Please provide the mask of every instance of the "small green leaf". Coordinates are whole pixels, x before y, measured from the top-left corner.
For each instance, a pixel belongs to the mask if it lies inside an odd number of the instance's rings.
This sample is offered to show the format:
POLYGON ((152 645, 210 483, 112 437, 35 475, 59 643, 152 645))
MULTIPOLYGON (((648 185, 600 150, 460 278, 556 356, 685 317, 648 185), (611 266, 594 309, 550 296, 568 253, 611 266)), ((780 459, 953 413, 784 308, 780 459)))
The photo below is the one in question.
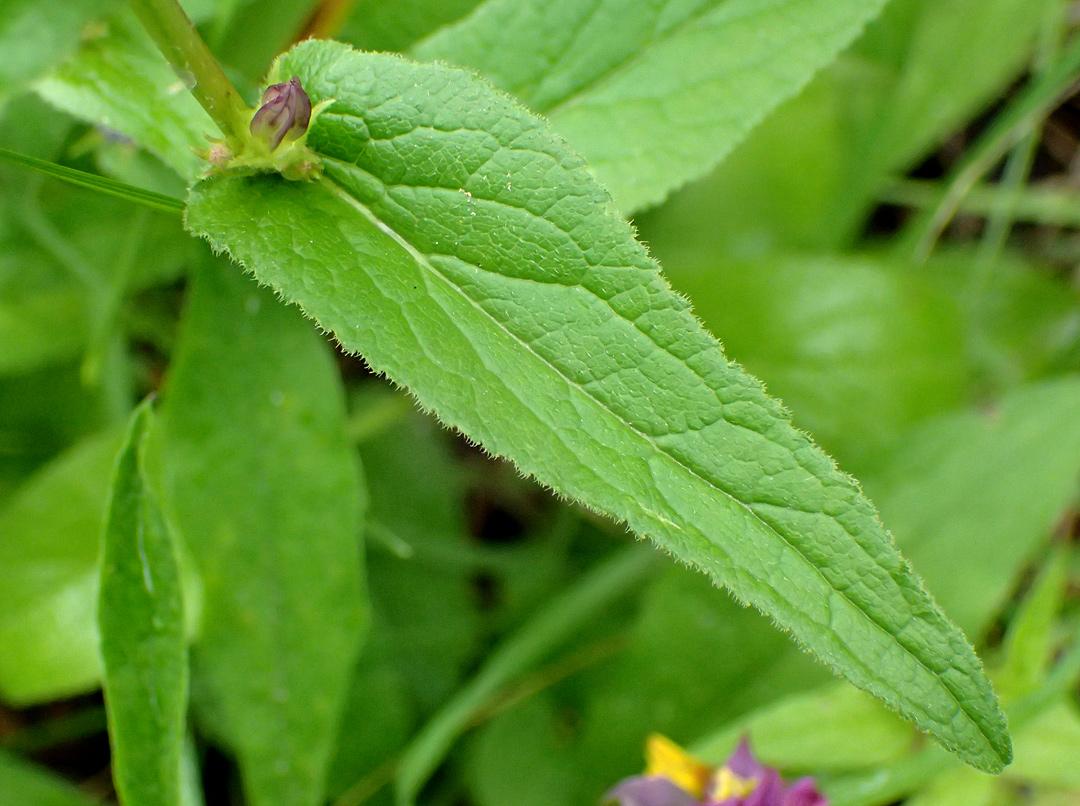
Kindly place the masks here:
POLYGON ((5 459, 0 464, 0 520, 4 520, 3 509, 18 497, 19 486, 30 484, 34 473, 80 439, 99 430, 107 420, 101 397, 96 391, 87 389, 81 380, 78 365, 66 364, 17 375, 0 378, 0 439, 4 443, 5 459))
POLYGON ((128 11, 103 21, 101 34, 86 41, 72 58, 36 83, 35 88, 44 99, 77 118, 106 126, 135 140, 158 156, 188 181, 194 180, 207 166, 192 150, 208 148, 207 136, 216 132, 212 121, 170 69, 149 38, 128 11))
POLYGON ((241 769, 247 800, 254 806, 312 806, 320 802, 345 695, 367 611, 361 591, 359 476, 356 459, 344 436, 344 405, 339 375, 328 350, 309 323, 227 264, 215 262, 202 266, 195 279, 164 397, 162 469, 167 508, 201 572, 205 595, 202 631, 191 649, 193 703, 203 725, 234 752, 241 769))
POLYGON ((910 806, 988 806, 1000 802, 994 798, 995 779, 971 769, 955 768, 939 776, 904 802, 910 806))
POLYGON ((1011 757, 1003 716, 974 651, 923 590, 855 483, 790 423, 784 409, 732 362, 669 287, 583 163, 545 124, 468 72, 354 51, 338 43, 308 42, 281 58, 276 73, 298 76, 314 101, 335 99, 309 131, 309 144, 320 153, 326 176, 309 184, 268 176, 218 178, 198 183, 190 193, 187 223, 311 315, 346 347, 410 390, 445 421, 555 490, 619 519, 764 611, 838 672, 886 701, 974 765, 998 771, 1011 757))
POLYGON ((573 803, 578 775, 572 746, 560 741, 560 728, 557 704, 548 692, 539 692, 495 716, 473 743, 468 758, 468 774, 470 781, 470 793, 480 806, 552 806, 556 804, 573 803))
POLYGON ((393 662, 391 641, 380 640, 385 637, 378 632, 378 621, 373 619, 373 633, 365 643, 360 660, 352 675, 342 714, 342 722, 327 780, 327 797, 336 799, 362 779, 376 776, 380 768, 395 757, 406 744, 415 724, 414 707, 404 672, 413 671, 393 662))
POLYGON ((127 435, 116 462, 103 539, 98 616, 114 781, 123 806, 181 806, 181 762, 185 733, 188 675, 180 573, 172 542, 142 466, 143 442, 152 424, 149 400, 134 411, 127 435))
POLYGON ((873 186, 883 181, 889 173, 905 170, 973 115, 992 103, 1029 65, 1038 33, 1050 16, 1057 18, 1061 8, 1060 0, 905 0, 891 5, 851 54, 853 60, 870 59, 879 65, 874 99, 858 112, 853 157, 844 164, 852 181, 873 186))
POLYGON ((820 68, 828 64, 881 10, 885 0, 704 0, 648 2, 641 0, 561 0, 489 0, 461 22, 440 31, 412 49, 419 60, 439 59, 476 69, 501 88, 514 93, 532 109, 545 115, 585 158, 612 193, 620 210, 627 213, 663 200, 670 191, 707 173, 782 101, 796 94, 820 68))

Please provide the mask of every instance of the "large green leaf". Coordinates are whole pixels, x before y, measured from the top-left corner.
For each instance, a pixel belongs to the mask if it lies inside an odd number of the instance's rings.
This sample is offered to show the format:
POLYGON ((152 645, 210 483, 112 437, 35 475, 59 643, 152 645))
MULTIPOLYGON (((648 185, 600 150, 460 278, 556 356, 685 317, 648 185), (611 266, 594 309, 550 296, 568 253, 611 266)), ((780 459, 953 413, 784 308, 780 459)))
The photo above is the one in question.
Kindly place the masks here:
POLYGON ((156 154, 187 180, 193 180, 207 165, 192 150, 208 148, 207 136, 216 133, 209 117, 170 69, 147 35, 128 11, 105 20, 102 34, 86 41, 72 58, 35 84, 38 93, 52 104, 78 118, 102 125, 132 138, 156 154))
POLYGON ((111 467, 120 439, 110 434, 86 440, 42 469, 8 501, 0 517, 0 576, 6 581, 0 588, 0 691, 5 700, 22 705, 79 693, 96 687, 101 674, 95 613, 98 587, 98 553, 111 467))
POLYGON ((589 162, 624 212, 660 202, 672 190, 705 174, 780 103, 795 94, 879 13, 885 0, 602 0, 593 3, 580 0, 489 0, 461 23, 445 28, 413 49, 421 60, 441 59, 476 69, 547 117, 589 162))
POLYGON ((144 440, 152 422, 148 402, 134 412, 126 439, 117 459, 103 537, 98 618, 113 775, 123 806, 181 806, 181 759, 184 742, 188 678, 182 593, 177 559, 157 501, 144 474, 142 455, 144 440))
POLYGON ((203 629, 192 649, 192 696, 202 723, 233 750, 241 767, 248 800, 254 806, 312 806, 320 801, 350 673, 367 611, 362 597, 359 545, 360 495, 357 463, 343 432, 344 406, 339 377, 329 351, 308 322, 226 264, 216 262, 205 266, 195 279, 162 408, 163 470, 166 506, 202 574, 205 593, 203 629))
POLYGON ((322 155, 325 177, 310 183, 291 183, 275 176, 227 177, 200 182, 189 195, 188 226, 233 256, 393 380, 404 385, 446 421, 543 483, 625 522, 767 613, 833 668, 895 707, 976 766, 999 770, 1011 755, 1003 717, 974 651, 922 589, 854 481, 790 424, 786 412, 725 355, 666 283, 580 159, 542 122, 468 72, 355 51, 336 43, 304 43, 282 58, 276 73, 299 76, 315 101, 336 99, 311 130, 309 141, 322 155))

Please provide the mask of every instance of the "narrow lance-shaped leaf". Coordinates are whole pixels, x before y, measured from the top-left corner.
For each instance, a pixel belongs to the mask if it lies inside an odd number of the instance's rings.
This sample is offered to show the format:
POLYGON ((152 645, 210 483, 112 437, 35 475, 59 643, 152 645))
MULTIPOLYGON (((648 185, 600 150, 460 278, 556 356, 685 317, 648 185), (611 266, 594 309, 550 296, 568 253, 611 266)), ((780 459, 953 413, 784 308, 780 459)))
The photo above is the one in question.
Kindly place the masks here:
POLYGON ((311 324, 223 261, 201 265, 193 285, 162 408, 163 472, 167 508, 201 572, 204 588, 204 626, 191 651, 194 713, 204 728, 235 752, 250 806, 315 806, 323 802, 324 781, 340 720, 348 677, 356 656, 367 611, 361 588, 360 524, 361 504, 357 460, 344 435, 344 404, 339 375, 328 350, 311 324))
POLYGON ((143 472, 141 453, 152 420, 149 400, 133 413, 128 434, 118 457, 104 531, 98 616, 104 672, 104 684, 114 778, 123 806, 181 806, 181 772, 188 679, 180 573, 173 547, 158 505, 143 472))
POLYGON ((187 225, 224 249, 393 380, 404 385, 447 422, 555 490, 617 518, 764 611, 831 667, 895 707, 975 766, 999 770, 1011 755, 1003 717, 974 651, 924 591, 854 482, 790 423, 786 411, 734 363, 668 285, 581 160, 543 122, 468 72, 355 51, 336 43, 305 43, 279 60, 277 76, 298 76, 314 101, 335 99, 311 127, 308 144, 321 154, 325 175, 314 182, 288 182, 276 176, 224 177, 200 182, 190 194, 187 225))
POLYGON ((625 213, 656 203, 685 182, 703 176, 784 100, 795 95, 819 69, 827 65, 881 10, 885 0, 549 0, 489 0, 469 16, 415 46, 412 53, 422 60, 443 60, 476 69, 541 113, 584 155, 625 213))

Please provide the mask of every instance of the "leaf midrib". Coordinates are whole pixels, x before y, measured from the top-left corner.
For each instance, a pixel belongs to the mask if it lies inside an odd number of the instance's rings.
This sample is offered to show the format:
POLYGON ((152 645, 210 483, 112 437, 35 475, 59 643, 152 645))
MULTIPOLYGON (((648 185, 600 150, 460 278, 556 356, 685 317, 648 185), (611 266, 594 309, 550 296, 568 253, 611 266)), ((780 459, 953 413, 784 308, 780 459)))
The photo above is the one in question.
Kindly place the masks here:
MULTIPOLYGON (((773 534, 817 573, 826 586, 865 618, 871 625, 893 641, 909 657, 925 670, 946 691, 957 707, 976 728, 993 754, 997 756, 996 748, 978 720, 964 707, 962 699, 954 692, 946 679, 935 672, 908 647, 902 643, 870 614, 852 600, 847 593, 835 587, 801 549, 756 513, 754 509, 659 446, 651 436, 643 432, 573 381, 495 318, 447 277, 404 237, 333 180, 323 176, 318 180, 332 193, 354 209, 397 243, 423 268, 439 279, 507 335, 549 368, 569 386, 573 388, 627 428, 653 446, 657 453, 745 510, 752 519, 773 534)), ((891 578, 891 573, 866 552, 868 559, 891 578)), ((859 661, 844 644, 844 650, 852 660, 859 661)), ((946 725, 931 718, 927 715, 928 720, 936 724, 946 725)), ((905 703, 907 698, 896 692, 905 703)), ((768 582, 762 581, 768 587, 772 587, 768 582)))

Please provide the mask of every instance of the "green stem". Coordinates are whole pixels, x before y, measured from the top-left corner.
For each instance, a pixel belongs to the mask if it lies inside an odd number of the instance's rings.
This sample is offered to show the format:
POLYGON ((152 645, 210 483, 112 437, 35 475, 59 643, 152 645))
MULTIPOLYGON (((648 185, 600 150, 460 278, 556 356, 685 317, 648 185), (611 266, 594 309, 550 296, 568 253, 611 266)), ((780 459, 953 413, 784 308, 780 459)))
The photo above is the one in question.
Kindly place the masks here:
POLYGON ((219 128, 233 151, 238 154, 249 137, 247 129, 252 113, 227 77, 192 23, 176 0, 131 0, 132 9, 171 66, 219 128))

